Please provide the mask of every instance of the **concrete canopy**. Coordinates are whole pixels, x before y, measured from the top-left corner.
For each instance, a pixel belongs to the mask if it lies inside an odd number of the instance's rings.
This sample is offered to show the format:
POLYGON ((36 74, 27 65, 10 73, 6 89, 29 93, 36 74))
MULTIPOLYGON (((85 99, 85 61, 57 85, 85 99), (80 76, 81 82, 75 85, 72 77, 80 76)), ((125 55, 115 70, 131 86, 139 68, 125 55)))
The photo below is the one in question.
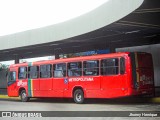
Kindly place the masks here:
MULTIPOLYGON (((11 35, 5 36, 0 37, 1 42, 0 47, 1 45, 0 52, 0 61, 11 60, 18 58, 18 59, 25 58, 37 57, 50 55, 81 52, 85 51, 101 49, 110 49, 111 52, 115 52, 116 47, 117 48, 147 45, 160 43, 160 7, 159 9, 160 4, 160 0, 144 0, 141 6, 139 7, 140 2, 137 6, 138 8, 132 12, 127 14, 122 18, 110 24, 106 22, 111 18, 109 17, 114 18, 111 13, 116 12, 115 9, 110 11, 110 16, 105 15, 108 13, 106 10, 107 3, 103 5, 89 13, 84 15, 78 18, 88 18, 87 21, 82 21, 81 25, 77 24, 71 25, 72 21, 76 20, 76 18, 61 24, 50 26, 43 28, 27 31, 11 35), (63 28, 64 31, 62 31, 62 27, 58 27, 58 26, 63 25, 69 23, 68 27, 63 28), (18 43, 22 46, 20 47, 12 47, 18 43), (65 39, 54 39, 61 36, 65 39), (61 33, 51 30, 56 29, 61 33), (86 31, 81 32, 84 27, 86 31), (88 14, 93 16, 87 17, 88 14), (26 43, 26 47, 22 45, 26 43), (31 42, 38 42, 34 44, 31 42), (100 12, 96 12, 97 9, 100 12), (98 18, 99 15, 102 18, 98 18), (54 29, 53 26, 57 26, 54 29), (32 43, 33 45, 30 45, 32 43), (51 40, 49 41, 46 40, 51 40)), ((121 9, 126 9, 131 5, 130 1, 134 2, 130 0, 119 0, 122 2, 129 1, 125 6, 120 4, 123 8, 121 9)), ((117 10, 117 15, 122 14, 120 9, 118 12, 117 10)), ((111 6, 114 3, 110 3, 111 6)), ((79 24, 81 21, 79 19, 79 24)))
POLYGON ((31 30, 23 32, 5 36, 1 36, 0 39, 1 44, 0 45, 0 50, 12 49, 20 47, 29 46, 33 45, 46 43, 63 40, 69 38, 90 32, 108 25, 124 17, 135 10, 136 9, 143 3, 143 0, 110 0, 98 8, 86 14, 71 20, 62 23, 49 26, 42 28, 31 30))

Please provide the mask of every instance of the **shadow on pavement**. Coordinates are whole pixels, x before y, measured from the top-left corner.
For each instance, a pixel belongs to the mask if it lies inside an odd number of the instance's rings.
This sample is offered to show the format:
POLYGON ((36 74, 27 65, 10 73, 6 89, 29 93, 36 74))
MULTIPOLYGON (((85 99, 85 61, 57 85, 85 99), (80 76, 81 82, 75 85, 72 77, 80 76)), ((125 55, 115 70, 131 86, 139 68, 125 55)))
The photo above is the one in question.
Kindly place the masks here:
MULTIPOLYGON (((145 104, 149 104, 150 103, 151 105, 150 98, 116 98, 114 99, 85 99, 84 105, 85 104, 143 104, 141 103, 145 104)), ((38 98, 34 99, 31 99, 30 102, 40 102, 45 103, 43 102, 48 103, 74 103, 73 99, 59 98, 38 98)))
MULTIPOLYGON (((85 99, 85 100, 84 104, 114 104, 117 105, 115 104, 119 105, 118 104, 122 105, 123 104, 153 104, 150 100, 151 98, 132 97, 128 97, 126 98, 122 98, 106 99, 85 99)), ((47 103, 72 103, 75 104, 73 103, 77 104, 72 100, 74 99, 68 98, 32 98, 28 101, 31 102, 47 103)), ((21 100, 19 99, 0 99, 0 101, 4 101, 2 100, 8 101, 21 102, 21 100)), ((156 103, 156 104, 160 104, 160 103, 156 103)))

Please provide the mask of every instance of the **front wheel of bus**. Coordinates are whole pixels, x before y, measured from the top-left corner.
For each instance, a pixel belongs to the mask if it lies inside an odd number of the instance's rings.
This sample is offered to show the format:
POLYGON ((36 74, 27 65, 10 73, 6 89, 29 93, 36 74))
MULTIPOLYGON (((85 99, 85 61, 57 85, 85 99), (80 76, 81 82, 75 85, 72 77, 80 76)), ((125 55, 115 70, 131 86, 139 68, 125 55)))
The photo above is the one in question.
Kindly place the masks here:
POLYGON ((28 98, 25 90, 22 90, 20 96, 22 102, 26 102, 29 101, 29 96, 28 98))
POLYGON ((80 104, 84 102, 84 94, 82 90, 80 89, 78 89, 74 91, 74 101, 78 104, 80 104))

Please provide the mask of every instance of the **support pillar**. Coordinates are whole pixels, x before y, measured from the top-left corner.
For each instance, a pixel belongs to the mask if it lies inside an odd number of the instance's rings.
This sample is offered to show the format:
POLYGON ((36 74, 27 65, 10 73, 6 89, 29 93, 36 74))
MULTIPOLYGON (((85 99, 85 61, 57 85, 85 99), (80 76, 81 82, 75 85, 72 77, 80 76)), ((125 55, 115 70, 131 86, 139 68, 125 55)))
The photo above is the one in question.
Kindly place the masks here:
POLYGON ((110 53, 114 53, 115 51, 115 47, 110 47, 110 53))
POLYGON ((55 54, 55 59, 59 59, 59 54, 55 54))
POLYGON ((15 57, 15 64, 19 63, 19 56, 17 54, 15 57))

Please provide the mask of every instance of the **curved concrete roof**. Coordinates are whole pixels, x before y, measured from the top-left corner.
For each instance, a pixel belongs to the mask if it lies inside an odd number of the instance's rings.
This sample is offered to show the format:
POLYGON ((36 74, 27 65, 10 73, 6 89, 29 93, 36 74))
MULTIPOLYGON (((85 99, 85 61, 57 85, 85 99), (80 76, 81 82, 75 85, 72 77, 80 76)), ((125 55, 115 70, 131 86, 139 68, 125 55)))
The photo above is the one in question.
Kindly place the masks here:
POLYGON ((135 10, 136 9, 143 3, 143 0, 109 0, 109 1, 102 5, 96 9, 88 13, 74 19, 61 23, 37 29, 22 32, 10 35, 0 37, 0 50, 2 50, 20 47, 33 45, 51 42, 63 40, 69 38, 90 32, 108 25, 124 17, 135 10))

